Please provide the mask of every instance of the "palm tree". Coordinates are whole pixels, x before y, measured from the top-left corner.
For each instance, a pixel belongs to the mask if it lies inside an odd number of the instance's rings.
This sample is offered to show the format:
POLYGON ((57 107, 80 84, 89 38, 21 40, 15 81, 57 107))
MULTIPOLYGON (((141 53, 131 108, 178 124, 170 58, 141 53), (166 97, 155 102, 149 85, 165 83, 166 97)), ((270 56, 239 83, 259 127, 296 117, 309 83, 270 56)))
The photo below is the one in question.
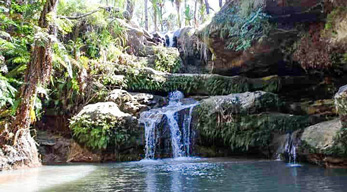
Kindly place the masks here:
POLYGON ((181 18, 181 13, 180 15, 181 11, 181 4, 182 0, 171 0, 172 3, 175 3, 176 7, 177 15, 177 19, 179 27, 180 28, 182 27, 181 18))
POLYGON ((183 27, 182 26, 181 17, 181 13, 180 15, 181 10, 180 7, 181 9, 181 4, 182 0, 175 0, 177 13, 178 19, 179 28, 183 27))

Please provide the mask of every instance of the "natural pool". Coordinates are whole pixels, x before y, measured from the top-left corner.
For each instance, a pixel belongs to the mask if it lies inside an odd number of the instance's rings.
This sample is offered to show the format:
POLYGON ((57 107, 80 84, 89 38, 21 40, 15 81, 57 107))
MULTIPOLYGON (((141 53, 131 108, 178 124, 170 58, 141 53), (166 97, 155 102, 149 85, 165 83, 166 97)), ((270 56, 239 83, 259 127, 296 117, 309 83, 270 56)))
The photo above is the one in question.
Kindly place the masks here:
POLYGON ((249 191, 262 191, 266 192, 277 191, 285 192, 302 191, 312 191, 316 192, 323 191, 347 191, 347 170, 341 169, 324 169, 316 166, 304 165, 301 167, 288 167, 284 162, 263 160, 252 160, 224 158, 182 158, 178 159, 151 160, 136 162, 97 164, 46 166, 39 168, 7 172, 0 173, 0 191, 61 191, 65 192, 72 191, 151 191, 226 191, 240 192, 249 191))

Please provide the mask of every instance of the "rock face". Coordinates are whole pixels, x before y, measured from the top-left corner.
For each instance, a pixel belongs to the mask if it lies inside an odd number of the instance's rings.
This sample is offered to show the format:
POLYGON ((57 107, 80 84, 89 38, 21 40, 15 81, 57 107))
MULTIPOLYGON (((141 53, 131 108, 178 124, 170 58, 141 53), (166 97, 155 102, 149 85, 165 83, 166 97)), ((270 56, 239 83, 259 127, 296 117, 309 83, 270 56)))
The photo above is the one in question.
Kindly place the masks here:
POLYGON ((299 116, 288 114, 279 113, 282 104, 276 94, 261 92, 255 92, 253 93, 247 92, 239 94, 231 94, 227 96, 216 96, 206 99, 201 100, 200 105, 194 109, 195 118, 194 127, 200 134, 199 145, 205 146, 214 145, 218 147, 228 147, 235 152, 241 152, 263 154, 269 156, 267 148, 272 139, 274 134, 283 133, 303 128, 311 124, 312 119, 307 116, 299 116))
POLYGON ((250 78, 242 76, 223 76, 215 74, 184 74, 178 73, 170 74, 161 72, 146 68, 137 70, 136 72, 126 74, 127 85, 127 90, 131 91, 157 93, 166 93, 171 91, 180 90, 186 95, 226 95, 232 93, 238 93, 261 90, 268 92, 290 94, 296 95, 297 91, 301 91, 302 97, 307 96, 303 93, 313 94, 311 91, 318 82, 316 80, 303 76, 283 76, 281 77, 276 75, 260 78, 250 78))
POLYGON ((335 102, 337 110, 341 117, 333 120, 322 122, 296 131, 291 134, 277 136, 273 139, 272 146, 277 153, 277 154, 284 153, 288 153, 283 146, 288 145, 295 146, 297 155, 300 161, 305 161, 322 166, 333 168, 340 167, 347 168, 347 141, 346 143, 347 134, 345 128, 346 124, 345 119, 345 106, 346 86, 342 86, 335 96, 335 102))
POLYGON ((196 35, 196 31, 194 28, 190 27, 187 27, 180 29, 179 35, 177 37, 177 47, 179 52, 182 59, 183 65, 181 68, 181 72, 186 73, 203 73, 207 71, 206 68, 207 64, 211 59, 211 54, 205 43, 199 40, 198 36, 196 35))
POLYGON ((225 5, 222 9, 212 20, 213 21, 197 34, 203 42, 206 43, 213 55, 212 61, 208 67, 212 72, 225 75, 232 75, 245 74, 251 76, 265 76, 275 74, 303 74, 300 66, 289 64, 287 55, 291 52, 283 49, 290 47, 297 39, 298 32, 295 28, 296 24, 308 22, 316 22, 321 20, 323 15, 322 8, 322 0, 296 0, 292 1, 286 0, 258 0, 251 3, 248 1, 231 1, 225 5), (242 29, 251 29, 246 32, 242 29), (273 22, 277 26, 271 26, 273 22), (232 16, 237 14, 237 18, 232 16), (266 19, 270 17, 270 20, 266 19), (250 12, 250 14, 245 13, 250 12))

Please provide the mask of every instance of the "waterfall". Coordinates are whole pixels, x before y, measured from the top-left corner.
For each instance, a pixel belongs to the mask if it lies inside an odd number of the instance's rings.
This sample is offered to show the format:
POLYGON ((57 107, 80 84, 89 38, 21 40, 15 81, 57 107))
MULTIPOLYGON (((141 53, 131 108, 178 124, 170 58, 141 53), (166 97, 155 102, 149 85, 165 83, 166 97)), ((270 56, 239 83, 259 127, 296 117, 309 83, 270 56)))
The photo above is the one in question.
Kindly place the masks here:
POLYGON ((146 142, 145 151, 145 159, 154 159, 156 155, 156 150, 158 141, 160 134, 159 128, 164 119, 170 131, 171 143, 172 157, 176 158, 181 157, 190 156, 191 144, 191 124, 193 108, 199 103, 192 99, 184 99, 183 93, 178 91, 174 91, 169 94, 169 104, 164 107, 147 111, 141 113, 139 121, 140 123, 144 124, 145 130, 145 138, 146 142), (180 122, 179 114, 183 115, 180 122))
POLYGON ((289 160, 288 166, 293 167, 300 167, 301 165, 297 163, 297 153, 295 143, 295 135, 291 134, 289 134, 288 137, 285 147, 284 153, 285 152, 288 156, 288 162, 289 160))

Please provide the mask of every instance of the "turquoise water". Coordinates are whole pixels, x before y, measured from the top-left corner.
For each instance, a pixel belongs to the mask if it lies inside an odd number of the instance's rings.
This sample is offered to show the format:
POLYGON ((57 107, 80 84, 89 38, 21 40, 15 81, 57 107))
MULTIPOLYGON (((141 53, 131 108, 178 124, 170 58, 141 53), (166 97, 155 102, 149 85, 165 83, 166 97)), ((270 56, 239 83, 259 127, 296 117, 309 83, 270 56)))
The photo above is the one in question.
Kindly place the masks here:
MULTIPOLYGON (((86 165, 54 166, 46 166, 39 168, 34 179, 30 181, 35 184, 31 186, 25 186, 25 183, 30 184, 22 179, 17 180, 17 188, 12 188, 16 182, 10 181, 1 184, 1 179, 6 173, 0 176, 0 191, 6 191, 7 189, 13 191, 31 191, 23 189, 30 189, 33 191, 79 191, 83 192, 90 191, 156 191, 160 192, 165 191, 231 191, 235 192, 254 191, 262 191, 266 192, 277 191, 285 192, 302 191, 312 191, 316 192, 323 191, 347 191, 347 170, 341 169, 324 169, 316 166, 306 165, 299 167, 289 167, 286 163, 278 161, 213 158, 206 159, 192 158, 181 158, 181 159, 148 160, 148 161, 86 165)), ((31 174, 26 173, 27 177, 31 174)))

